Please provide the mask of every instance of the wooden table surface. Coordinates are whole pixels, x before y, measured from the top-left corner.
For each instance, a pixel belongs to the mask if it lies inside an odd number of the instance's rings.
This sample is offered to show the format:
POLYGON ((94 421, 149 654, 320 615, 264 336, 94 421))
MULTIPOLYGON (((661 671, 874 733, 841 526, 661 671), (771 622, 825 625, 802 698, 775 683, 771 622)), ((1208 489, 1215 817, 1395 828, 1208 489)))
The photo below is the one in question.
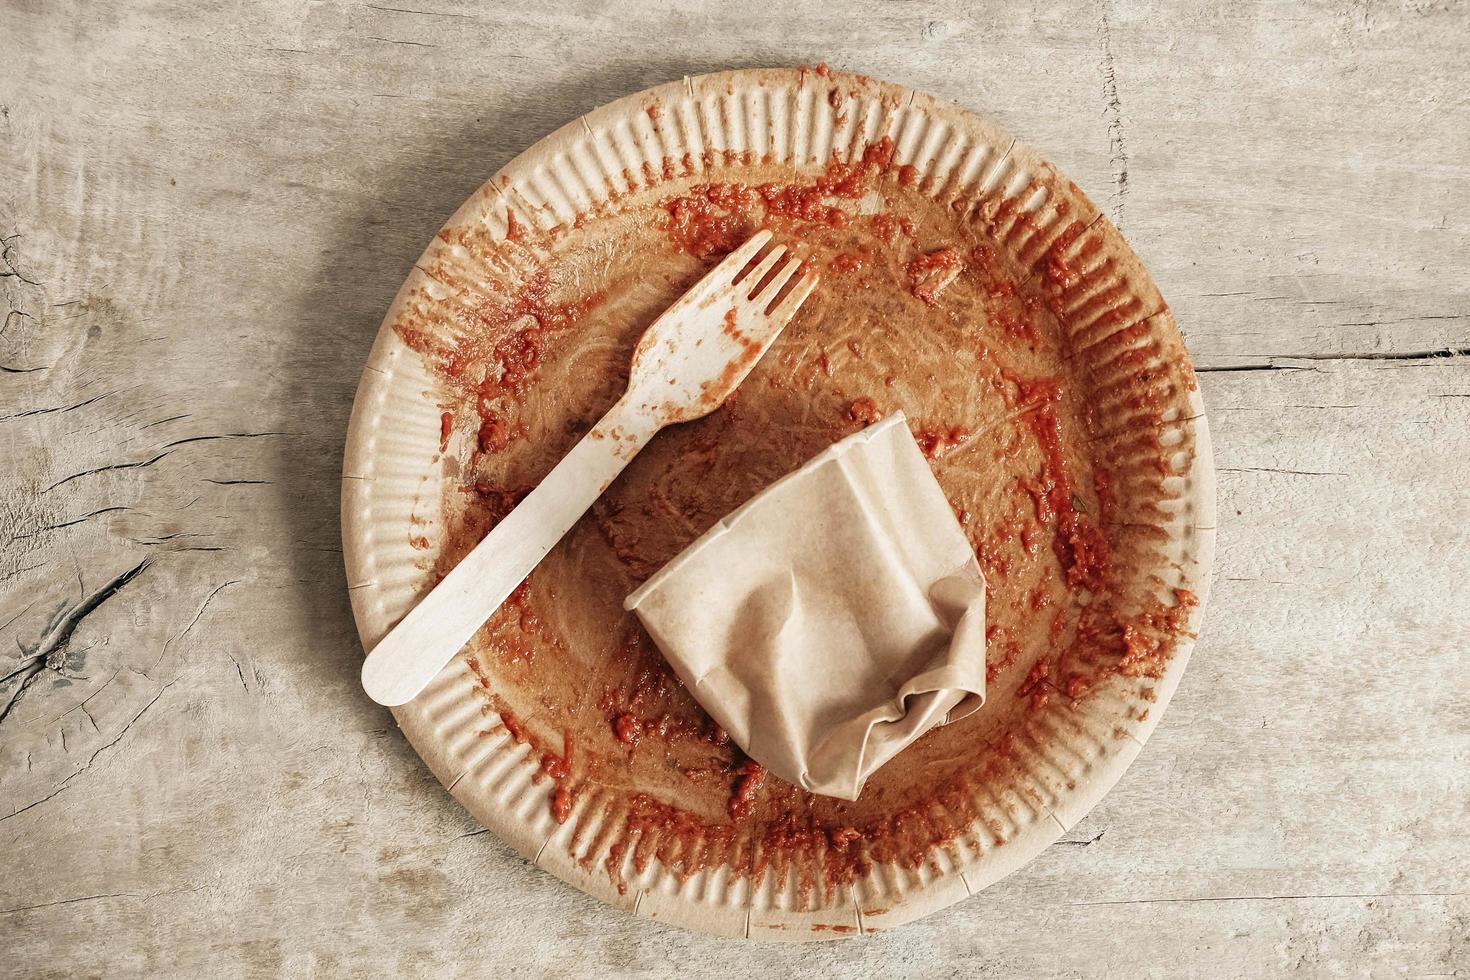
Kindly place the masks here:
POLYGON ((114 2, 0 0, 0 446, 0 974, 11 976, 665 975, 1070 976, 1466 975, 1470 941, 1470 530, 1470 8, 1454 0, 1218 4, 1197 0, 980 5, 899 1, 668 6, 651 0, 492 5, 465 0, 114 2), (1026 868, 974 898, 888 935, 798 947, 716 941, 611 911, 528 864, 472 823, 357 685, 360 652, 346 598, 338 525, 339 458, 357 377, 384 309, 434 230, 489 174, 540 136, 608 100, 690 72, 822 61, 938 93, 992 116, 1071 175, 1126 233, 1175 309, 1200 372, 1219 472, 1219 551, 1205 629, 1178 694, 1141 758, 1093 814, 1026 868))

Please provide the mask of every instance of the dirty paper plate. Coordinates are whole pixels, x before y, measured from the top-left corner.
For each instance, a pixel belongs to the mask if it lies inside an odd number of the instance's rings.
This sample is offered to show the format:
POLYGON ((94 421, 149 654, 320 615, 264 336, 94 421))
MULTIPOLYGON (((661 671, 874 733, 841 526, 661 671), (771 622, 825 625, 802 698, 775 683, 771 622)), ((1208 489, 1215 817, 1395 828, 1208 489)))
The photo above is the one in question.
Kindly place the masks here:
POLYGON ((553 133, 505 166, 444 225, 389 309, 359 384, 342 471, 344 553, 354 617, 369 648, 595 416, 648 315, 679 293, 742 227, 737 214, 764 213, 823 265, 821 287, 724 411, 661 435, 458 659, 394 717, 434 774, 475 817, 540 867, 616 907, 707 933, 777 940, 829 939, 893 927, 962 899, 1023 865, 1088 813, 1141 750, 1181 677, 1202 617, 1214 544, 1214 486, 1205 416, 1178 329, 1151 278, 1118 233, 1074 184, 1026 147, 970 111, 905 88, 823 68, 735 71, 679 81, 620 99, 553 133), (903 409, 986 575, 987 701, 979 711, 924 735, 873 775, 856 802, 810 797, 781 780, 751 781, 678 685, 668 682, 621 600, 694 538, 778 476, 870 420, 903 409), (487 309, 535 323, 510 339, 482 336, 487 309), (465 351, 502 360, 494 375, 466 371, 465 351))

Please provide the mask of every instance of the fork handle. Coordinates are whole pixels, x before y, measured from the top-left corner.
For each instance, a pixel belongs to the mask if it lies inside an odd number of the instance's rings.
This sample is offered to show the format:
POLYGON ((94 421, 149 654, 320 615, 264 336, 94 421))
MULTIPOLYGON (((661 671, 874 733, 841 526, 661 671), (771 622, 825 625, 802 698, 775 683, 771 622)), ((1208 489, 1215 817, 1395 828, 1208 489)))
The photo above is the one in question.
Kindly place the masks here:
POLYGON ((517 506, 375 646, 364 662, 361 676, 364 689, 376 703, 392 706, 404 704, 425 688, 490 616, 588 509, 660 427, 648 412, 639 410, 626 394, 517 506))

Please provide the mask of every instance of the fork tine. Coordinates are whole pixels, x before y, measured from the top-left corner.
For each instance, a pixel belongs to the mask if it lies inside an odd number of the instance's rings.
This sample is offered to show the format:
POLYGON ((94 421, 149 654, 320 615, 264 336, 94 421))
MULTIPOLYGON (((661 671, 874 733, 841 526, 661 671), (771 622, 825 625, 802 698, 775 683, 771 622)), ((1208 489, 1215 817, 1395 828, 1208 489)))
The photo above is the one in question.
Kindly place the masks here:
POLYGON ((779 244, 773 247, 770 251, 752 271, 739 282, 739 299, 750 299, 755 288, 759 286, 763 279, 787 251, 785 246, 779 244))
POLYGON ((772 237, 772 233, 768 230, 762 229, 756 233, 742 245, 722 260, 716 268, 731 281, 772 237))
POLYGON ((782 288, 801 267, 801 260, 794 256, 789 256, 788 262, 776 271, 768 283, 753 300, 763 311, 779 294, 782 288))
POLYGON ((794 316, 806 299, 819 283, 821 277, 814 275, 807 275, 798 280, 787 295, 769 316, 778 323, 783 323, 794 316))

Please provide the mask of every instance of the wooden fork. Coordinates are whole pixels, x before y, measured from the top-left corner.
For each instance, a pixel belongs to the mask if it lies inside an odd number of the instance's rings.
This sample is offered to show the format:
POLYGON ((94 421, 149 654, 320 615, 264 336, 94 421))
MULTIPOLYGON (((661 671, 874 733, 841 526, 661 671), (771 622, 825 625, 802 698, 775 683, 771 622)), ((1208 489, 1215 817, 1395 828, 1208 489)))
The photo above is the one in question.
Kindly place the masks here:
POLYGON ((668 425, 698 419, 719 407, 744 379, 818 283, 815 274, 797 274, 801 264, 779 244, 760 254, 772 235, 762 230, 723 260, 647 328, 634 352, 629 386, 625 394, 528 496, 374 647, 362 667, 362 683, 369 696, 382 705, 402 705, 422 691, 659 430, 668 425))

